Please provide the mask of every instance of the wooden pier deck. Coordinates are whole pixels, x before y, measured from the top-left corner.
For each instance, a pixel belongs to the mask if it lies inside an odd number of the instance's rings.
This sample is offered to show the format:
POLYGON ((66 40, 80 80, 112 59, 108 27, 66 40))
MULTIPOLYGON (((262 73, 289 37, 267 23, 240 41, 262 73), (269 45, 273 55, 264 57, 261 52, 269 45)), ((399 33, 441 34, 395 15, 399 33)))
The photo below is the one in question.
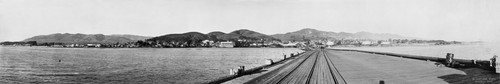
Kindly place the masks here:
POLYGON ((316 50, 304 53, 303 55, 280 67, 265 74, 246 82, 246 84, 348 84, 378 84, 381 80, 388 84, 446 84, 447 82, 438 77, 453 74, 466 74, 463 72, 455 69, 444 67, 436 67, 433 62, 386 56, 374 54, 346 51, 324 50, 316 50))

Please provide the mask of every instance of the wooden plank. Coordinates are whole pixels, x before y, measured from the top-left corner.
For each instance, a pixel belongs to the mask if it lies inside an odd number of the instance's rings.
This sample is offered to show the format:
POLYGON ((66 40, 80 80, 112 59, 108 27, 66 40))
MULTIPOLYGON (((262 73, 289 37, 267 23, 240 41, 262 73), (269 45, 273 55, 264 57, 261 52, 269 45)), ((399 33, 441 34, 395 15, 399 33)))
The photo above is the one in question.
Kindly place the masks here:
POLYGON ((385 81, 385 83, 398 84, 447 84, 448 82, 439 77, 454 74, 466 74, 459 70, 454 69, 445 67, 436 67, 433 62, 416 60, 396 57, 385 56, 377 54, 364 53, 348 51, 334 51, 330 50, 328 54, 330 59, 341 74, 343 76, 347 83, 354 84, 370 84, 377 83, 381 80, 385 81))
POLYGON ((306 56, 299 58, 301 59, 294 60, 293 63, 288 64, 290 65, 285 65, 275 70, 270 73, 263 75, 255 79, 248 82, 246 83, 257 84, 288 84, 292 83, 297 84, 333 84, 346 84, 345 80, 341 77, 340 73, 335 67, 331 61, 328 55, 322 50, 317 50, 312 53, 311 53, 306 56))
POLYGON ((327 63, 330 69, 330 71, 334 78, 333 79, 335 80, 335 84, 347 84, 347 83, 341 74, 336 67, 335 64, 334 65, 330 57, 334 57, 333 56, 329 56, 329 54, 326 52, 325 52, 322 54, 326 54, 324 55, 329 57, 326 57, 326 59, 328 63, 327 63))
POLYGON ((308 58, 312 56, 317 51, 310 51, 301 55, 301 56, 287 64, 286 64, 279 68, 268 73, 251 80, 245 83, 246 84, 264 84, 262 83, 275 84, 279 82, 279 81, 288 75, 302 63, 308 58))
POLYGON ((315 51, 317 52, 314 54, 313 54, 294 70, 292 70, 292 73, 290 73, 285 77, 282 79, 281 78, 279 83, 288 83, 286 84, 293 83, 301 83, 303 84, 308 82, 311 72, 312 68, 313 68, 317 58, 319 51, 315 51))

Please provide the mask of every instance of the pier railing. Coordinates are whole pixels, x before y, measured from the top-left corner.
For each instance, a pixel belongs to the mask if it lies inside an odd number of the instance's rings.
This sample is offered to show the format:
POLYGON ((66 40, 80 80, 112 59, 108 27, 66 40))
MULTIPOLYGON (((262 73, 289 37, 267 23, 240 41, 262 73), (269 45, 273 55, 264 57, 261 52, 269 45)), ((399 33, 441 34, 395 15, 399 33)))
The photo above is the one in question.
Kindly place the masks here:
POLYGON ((301 55, 306 52, 298 52, 295 54, 296 53, 291 53, 287 58, 287 55, 283 55, 283 59, 275 62, 273 62, 273 60, 268 59, 266 60, 268 64, 263 65, 246 70, 245 70, 244 66, 240 66, 236 69, 230 69, 230 74, 226 76, 220 77, 214 80, 211 80, 204 83, 211 84, 218 84, 234 79, 239 77, 242 76, 251 74, 256 73, 266 68, 268 68, 276 65, 279 64, 283 63, 290 59, 292 59, 296 57, 301 56, 301 55))

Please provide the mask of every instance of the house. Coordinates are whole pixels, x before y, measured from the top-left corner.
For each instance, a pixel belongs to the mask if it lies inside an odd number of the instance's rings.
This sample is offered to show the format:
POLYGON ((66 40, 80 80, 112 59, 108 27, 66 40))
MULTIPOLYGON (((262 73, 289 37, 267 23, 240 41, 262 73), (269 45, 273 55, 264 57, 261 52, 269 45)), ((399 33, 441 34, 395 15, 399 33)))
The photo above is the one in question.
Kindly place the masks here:
POLYGON ((370 45, 374 43, 370 41, 369 41, 363 41, 362 40, 361 45, 370 45))
POLYGON ((388 41, 383 41, 379 44, 386 45, 388 45, 392 43, 388 41))
POLYGON ((59 48, 64 46, 62 45, 51 45, 51 47, 59 47, 59 48))
POLYGON ((295 43, 281 44, 279 45, 282 45, 284 47, 297 47, 297 43, 298 44, 296 41, 295 43))
POLYGON ((327 41, 325 44, 328 46, 332 46, 335 45, 334 41, 327 41))
POLYGON ((87 47, 101 47, 101 44, 87 44, 87 47))
POLYGON ((215 41, 207 40, 203 40, 202 42, 202 46, 213 46, 214 42, 215 41))
POLYGON ((219 43, 219 47, 224 48, 233 48, 235 44, 233 43, 235 42, 228 41, 226 42, 221 42, 219 43))

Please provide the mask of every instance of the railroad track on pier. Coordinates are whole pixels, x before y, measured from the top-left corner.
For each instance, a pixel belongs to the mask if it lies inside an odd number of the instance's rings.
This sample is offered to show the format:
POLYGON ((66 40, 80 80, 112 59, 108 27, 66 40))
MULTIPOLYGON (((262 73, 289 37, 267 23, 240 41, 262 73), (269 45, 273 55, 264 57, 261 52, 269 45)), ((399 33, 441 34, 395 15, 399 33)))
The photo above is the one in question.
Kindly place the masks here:
POLYGON ((343 78, 340 73, 336 68, 333 63, 331 59, 325 51, 321 50, 316 50, 314 51, 308 52, 305 54, 275 70, 256 78, 247 82, 247 84, 287 84, 291 83, 300 84, 347 84, 343 78))
POLYGON ((327 52, 325 51, 323 52, 325 59, 325 61, 326 59, 328 63, 327 64, 330 69, 329 69, 331 74, 334 78, 333 79, 335 80, 335 84, 347 84, 347 83, 344 78, 340 73, 333 63, 332 64, 332 60, 330 60, 330 57, 327 57, 327 52))

